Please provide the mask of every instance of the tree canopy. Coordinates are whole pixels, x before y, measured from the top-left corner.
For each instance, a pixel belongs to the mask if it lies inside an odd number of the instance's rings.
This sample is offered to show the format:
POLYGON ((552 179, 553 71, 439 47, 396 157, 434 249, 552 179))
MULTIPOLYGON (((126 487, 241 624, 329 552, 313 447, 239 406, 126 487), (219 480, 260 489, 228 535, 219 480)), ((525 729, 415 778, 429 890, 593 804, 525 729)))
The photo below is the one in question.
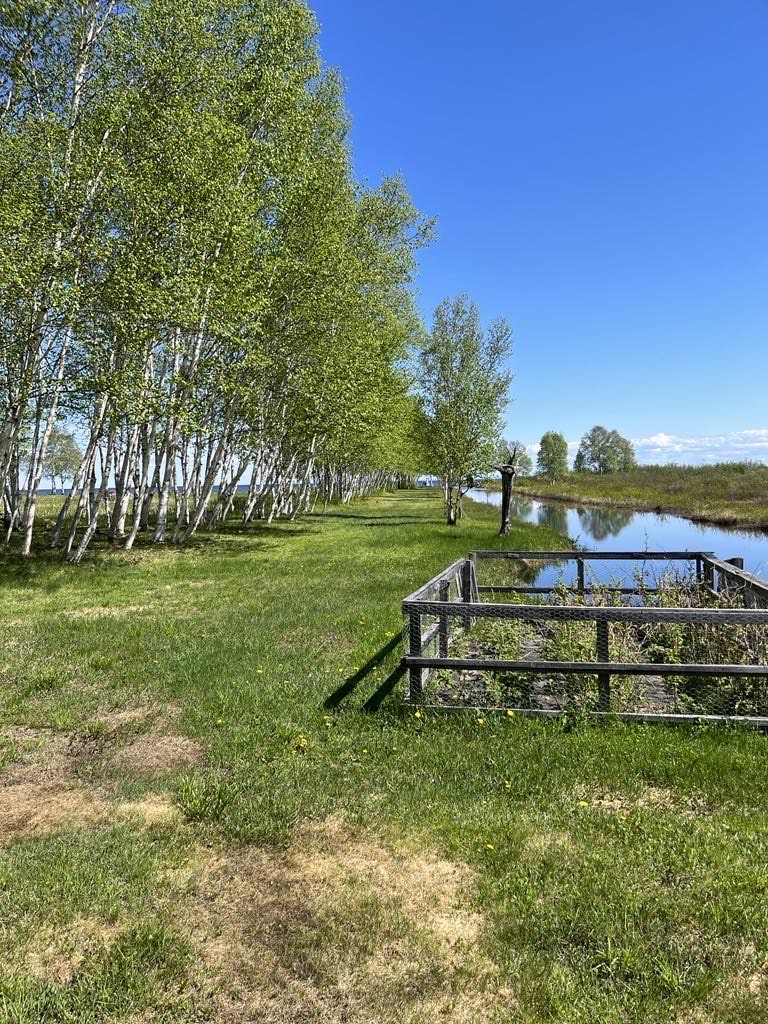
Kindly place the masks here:
POLYGON ((630 441, 622 436, 615 430, 607 430, 604 426, 596 425, 582 438, 574 463, 574 471, 579 472, 610 473, 629 470, 636 465, 634 450, 630 441))
POLYGON ((181 540, 230 513, 240 481, 249 484, 243 519, 295 515, 318 498, 345 500, 419 467, 413 437, 420 414, 404 367, 407 353, 422 332, 410 290, 417 252, 430 239, 431 225, 416 209, 398 176, 368 188, 353 177, 347 139, 348 122, 338 75, 321 67, 313 15, 301 0, 143 0, 45 4, 23 0, 0 8, 0 485, 4 498, 6 540, 20 531, 22 551, 30 551, 39 488, 56 426, 63 420, 83 438, 82 457, 50 541, 65 557, 82 558, 102 516, 112 541, 130 547, 151 522, 154 541, 181 540))
POLYGON ((509 400, 509 388, 512 377, 504 365, 511 349, 511 328, 504 319, 495 319, 485 331, 481 325, 478 307, 465 293, 453 298, 446 298, 435 310, 432 330, 419 349, 416 376, 423 418, 425 469, 439 476, 443 482, 447 522, 454 525, 462 512, 462 497, 474 482, 475 477, 485 472, 495 464, 502 425, 502 413, 509 400))
POLYGON ((549 430, 541 437, 537 458, 537 472, 552 482, 564 477, 568 471, 568 444, 563 434, 549 430))

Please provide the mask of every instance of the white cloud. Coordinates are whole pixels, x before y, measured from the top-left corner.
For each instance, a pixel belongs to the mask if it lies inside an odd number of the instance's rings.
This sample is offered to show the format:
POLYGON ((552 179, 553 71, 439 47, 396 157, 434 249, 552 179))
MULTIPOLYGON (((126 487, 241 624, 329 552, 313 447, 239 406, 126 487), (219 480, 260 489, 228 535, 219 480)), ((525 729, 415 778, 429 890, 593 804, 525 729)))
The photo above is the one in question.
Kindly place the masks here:
POLYGON ((690 462, 699 463, 741 460, 768 461, 768 428, 758 428, 720 434, 684 436, 660 432, 643 438, 633 439, 639 462, 690 462))

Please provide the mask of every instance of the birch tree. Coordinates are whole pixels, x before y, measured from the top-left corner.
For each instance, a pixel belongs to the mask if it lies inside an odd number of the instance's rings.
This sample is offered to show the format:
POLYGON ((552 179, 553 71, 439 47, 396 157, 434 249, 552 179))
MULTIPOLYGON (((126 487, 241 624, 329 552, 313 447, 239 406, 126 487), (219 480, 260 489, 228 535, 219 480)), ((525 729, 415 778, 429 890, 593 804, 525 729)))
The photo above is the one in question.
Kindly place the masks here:
POLYGON ((131 3, 88 0, 40 5, 26 0, 0 11, 0 476, 7 542, 21 529, 23 553, 31 550, 37 494, 55 424, 61 421, 83 438, 82 456, 48 542, 65 557, 79 562, 97 535, 130 549, 142 534, 156 543, 183 542, 234 513, 240 484, 247 486, 241 518, 294 516, 323 500, 348 500, 416 468, 406 435, 414 423, 403 361, 420 328, 409 289, 418 249, 430 239, 430 224, 416 211, 401 180, 392 177, 373 190, 358 185, 351 172, 343 98, 338 76, 321 67, 314 18, 301 0, 137 0, 131 3))
POLYGON ((497 319, 484 331, 481 325, 478 307, 463 293, 454 299, 445 299, 435 310, 432 331, 418 353, 418 386, 425 417, 425 449, 429 460, 424 469, 441 477, 448 525, 455 525, 463 513, 462 496, 473 486, 475 477, 493 467, 502 427, 502 413, 509 400, 509 389, 512 377, 505 364, 511 350, 511 329, 505 319, 497 319))

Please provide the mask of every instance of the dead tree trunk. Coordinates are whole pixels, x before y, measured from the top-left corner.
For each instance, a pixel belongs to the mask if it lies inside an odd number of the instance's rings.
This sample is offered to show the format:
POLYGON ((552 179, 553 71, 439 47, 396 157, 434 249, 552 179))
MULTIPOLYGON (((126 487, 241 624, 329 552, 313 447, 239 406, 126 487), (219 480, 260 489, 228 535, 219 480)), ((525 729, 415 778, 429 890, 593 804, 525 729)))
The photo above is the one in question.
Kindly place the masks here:
POLYGON ((510 529, 511 507, 511 500, 514 483, 517 474, 517 470, 515 466, 511 464, 505 464, 496 468, 501 474, 502 488, 501 521, 500 536, 506 537, 509 533, 510 529))

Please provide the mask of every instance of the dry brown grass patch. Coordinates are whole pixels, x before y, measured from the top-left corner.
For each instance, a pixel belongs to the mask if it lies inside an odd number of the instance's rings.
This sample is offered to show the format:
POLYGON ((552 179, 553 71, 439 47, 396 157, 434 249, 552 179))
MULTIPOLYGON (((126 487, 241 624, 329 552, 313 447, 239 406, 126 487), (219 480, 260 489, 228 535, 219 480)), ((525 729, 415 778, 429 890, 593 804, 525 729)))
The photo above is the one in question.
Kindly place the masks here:
POLYGON ((0 788, 0 843, 7 843, 16 839, 54 831, 68 824, 92 825, 105 816, 107 804, 83 787, 52 783, 21 783, 0 788))
POLYGON ((192 916, 192 935, 208 970, 217 981, 218 1021, 287 1024, 314 1021, 351 1024, 431 1024, 438 1021, 460 1024, 509 1018, 511 995, 503 986, 496 966, 481 948, 482 920, 470 905, 475 882, 469 870, 431 855, 394 850, 370 835, 332 820, 300 830, 288 851, 243 850, 204 856, 192 916))
POLYGON ((550 830, 543 829, 532 833, 524 839, 524 850, 527 855, 543 856, 560 853, 570 850, 573 846, 571 836, 564 831, 550 830))
POLYGON ((700 816, 708 813, 708 807, 705 800, 688 796, 668 788, 658 787, 644 787, 637 795, 582 789, 574 791, 570 799, 577 803, 586 802, 589 807, 615 814, 626 815, 638 810, 657 810, 691 816, 700 816))
POLYGON ((202 757, 202 747, 198 742, 182 736, 148 733, 137 736, 134 740, 111 756, 106 764, 110 768, 129 769, 139 774, 156 774, 194 763, 202 757))
POLYGON ((67 620, 94 620, 106 618, 113 619, 124 619, 150 611, 156 611, 155 607, 151 605, 118 605, 114 606, 85 606, 63 611, 59 613, 67 620))
POLYGON ((125 731, 145 723, 150 714, 158 714, 152 709, 141 707, 106 714, 97 720, 98 729, 93 733, 71 734, 50 729, 36 729, 24 726, 7 727, 0 732, 0 738, 13 747, 13 760, 0 775, 0 844, 55 831, 67 826, 90 827, 101 821, 128 816, 135 817, 145 824, 169 823, 182 818, 168 795, 153 795, 140 800, 119 802, 108 799, 109 782, 102 769, 116 764, 134 769, 138 774, 155 774, 200 758, 200 745, 183 737, 159 735, 152 732, 136 736, 109 758, 110 746, 122 741, 125 731), (86 785, 79 777, 83 775, 102 786, 86 785))
POLYGON ((63 984, 71 981, 78 968, 89 955, 100 949, 109 948, 114 942, 122 927, 94 917, 78 917, 67 925, 47 926, 38 932, 33 943, 23 950, 23 969, 26 974, 38 980, 63 984))

